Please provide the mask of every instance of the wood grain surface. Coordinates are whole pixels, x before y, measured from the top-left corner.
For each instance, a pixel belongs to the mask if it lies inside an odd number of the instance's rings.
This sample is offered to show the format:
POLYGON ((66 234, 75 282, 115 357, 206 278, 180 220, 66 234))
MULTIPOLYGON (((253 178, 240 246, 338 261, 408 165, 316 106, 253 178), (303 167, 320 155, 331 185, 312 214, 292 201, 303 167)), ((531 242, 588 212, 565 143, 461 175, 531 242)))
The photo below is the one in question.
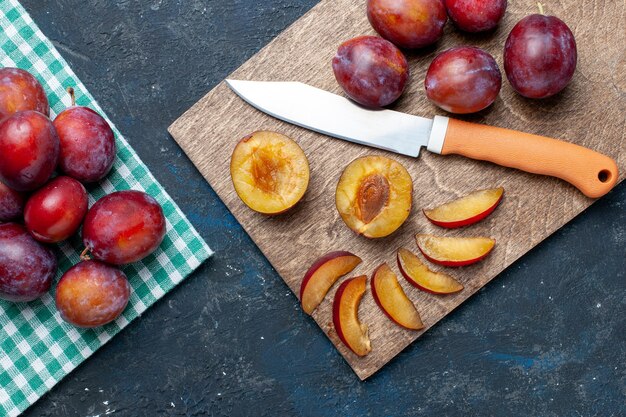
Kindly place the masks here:
MULTIPOLYGON (((377 265, 385 261, 398 273, 394 255, 400 246, 417 252, 414 235, 419 232, 456 236, 486 235, 498 239, 495 250, 485 261, 470 267, 448 271, 466 286, 461 293, 449 296, 436 296, 419 291, 400 280, 409 297, 416 303, 426 327, 422 332, 402 330, 381 313, 368 290, 360 308, 360 320, 369 325, 373 351, 364 358, 357 357, 343 346, 332 327, 331 304, 337 284, 312 316, 362 380, 369 377, 416 339, 521 256, 593 203, 573 187, 557 179, 537 176, 455 156, 439 156, 424 151, 417 160, 342 142, 278 121, 250 107, 221 83, 170 126, 170 132, 252 238, 293 292, 297 294, 303 275, 313 261, 331 250, 350 250, 364 259, 352 275, 371 274, 377 265), (236 195, 229 174, 230 155, 238 140, 255 130, 274 130, 294 138, 307 153, 311 168, 311 182, 304 198, 293 210, 277 217, 267 217, 249 210, 236 195), (414 208, 408 220, 392 237, 370 241, 357 236, 344 225, 334 206, 335 187, 343 168, 355 158, 370 154, 387 155, 405 164, 414 181, 414 208), (462 230, 448 231, 432 226, 421 213, 421 208, 434 206, 476 189, 505 186, 505 197, 497 211, 485 221, 462 230)), ((623 1, 601 0, 589 1, 563 0, 558 2, 545 2, 546 13, 559 16, 570 26, 578 42, 578 68, 572 83, 559 95, 543 101, 528 100, 516 95, 505 79, 499 98, 489 109, 463 119, 567 140, 607 154, 617 160, 622 181, 626 170, 625 132, 626 80, 626 5, 623 1)), ((278 81, 300 81, 338 94, 342 93, 333 76, 330 62, 339 43, 354 36, 374 33, 367 20, 364 0, 324 0, 231 75, 233 79, 278 81)), ((504 40, 514 24, 526 15, 537 12, 535 1, 511 1, 505 17, 494 34, 469 35, 458 32, 449 21, 443 39, 434 47, 408 54, 412 75, 410 86, 393 109, 422 116, 445 113, 429 103, 424 94, 423 81, 427 67, 437 53, 452 46, 466 44, 482 47, 494 55, 501 68, 504 40)))

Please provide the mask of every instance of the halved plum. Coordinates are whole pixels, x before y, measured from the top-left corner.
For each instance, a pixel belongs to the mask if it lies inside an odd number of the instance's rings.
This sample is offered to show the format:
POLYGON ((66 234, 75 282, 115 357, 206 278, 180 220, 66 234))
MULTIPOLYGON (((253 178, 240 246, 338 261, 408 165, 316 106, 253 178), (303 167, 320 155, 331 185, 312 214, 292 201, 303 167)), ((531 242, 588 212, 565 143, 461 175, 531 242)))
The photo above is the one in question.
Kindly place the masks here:
POLYGON ((304 312, 310 315, 323 300, 329 290, 338 279, 352 271, 362 260, 358 256, 346 251, 336 251, 327 254, 316 261, 307 271, 301 285, 300 298, 304 312))
POLYGON ((398 266, 402 274, 410 284, 422 290, 435 294, 449 294, 458 292, 463 290, 464 286, 452 277, 444 273, 431 271, 415 254, 404 248, 398 249, 397 258, 398 266))
POLYGON ((388 265, 385 263, 378 267, 375 271, 371 281, 372 293, 374 299, 383 312, 395 323, 409 330, 419 330, 425 327, 420 316, 412 301, 407 297, 397 278, 388 265))
POLYGON ((432 209, 423 209, 425 215, 433 224, 447 228, 456 228, 470 225, 479 222, 491 214, 497 207, 501 201, 505 190, 501 186, 500 188, 488 189, 476 191, 470 194, 432 209))
POLYGON ((347 226, 358 234, 370 238, 378 238, 388 236, 399 228, 407 219, 411 211, 413 186, 411 177, 407 170, 399 163, 389 158, 381 156, 367 156, 356 159, 346 167, 339 181, 336 191, 336 207, 347 226))
POLYGON ((310 174, 308 161, 306 156, 298 144, 286 136, 275 132, 265 131, 259 131, 245 137, 236 145, 231 158, 230 171, 235 190, 243 202, 252 209, 261 213, 273 215, 282 213, 294 206, 303 196, 308 186, 310 174))
POLYGON ((430 261, 437 264, 445 266, 456 267, 464 266, 473 264, 485 258, 493 249, 496 243, 494 239, 483 237, 444 237, 422 234, 416 236, 418 246, 423 255, 430 261))
POLYGON ((368 335, 368 326, 361 323, 358 318, 358 309, 361 301, 366 291, 367 283, 367 276, 354 277, 343 282, 336 292, 333 304, 333 321, 335 329, 341 341, 351 350, 359 356, 366 356, 371 350, 371 344, 368 335))

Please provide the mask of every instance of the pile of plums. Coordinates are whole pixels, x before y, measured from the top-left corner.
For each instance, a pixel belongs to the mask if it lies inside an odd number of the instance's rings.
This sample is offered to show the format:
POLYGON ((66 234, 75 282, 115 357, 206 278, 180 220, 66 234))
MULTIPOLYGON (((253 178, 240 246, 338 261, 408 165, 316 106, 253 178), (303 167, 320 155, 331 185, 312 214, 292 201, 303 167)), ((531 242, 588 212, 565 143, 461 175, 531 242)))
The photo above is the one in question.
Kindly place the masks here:
POLYGON ((113 131, 104 118, 89 108, 75 105, 73 88, 68 90, 72 98, 72 106, 60 113, 53 122, 49 118, 49 105, 43 86, 29 72, 16 68, 1 68, 0 73, 0 298, 16 302, 32 301, 49 290, 57 271, 57 261, 49 245, 63 241, 76 234, 82 224, 82 237, 85 248, 80 261, 63 275, 56 288, 56 305, 63 319, 79 327, 96 327, 110 322, 119 316, 127 305, 130 295, 130 285, 124 273, 115 267, 137 261, 152 253, 163 240, 166 229, 162 208, 153 197, 138 191, 119 191, 101 198, 89 210, 87 192, 83 184, 95 183, 106 177, 115 161, 116 149, 113 131), (57 168, 61 173, 54 177, 57 168))
MULTIPOLYGON (((409 80, 409 65, 400 48, 414 50, 432 45, 440 39, 449 16, 459 30, 473 33, 493 30, 504 16, 508 0, 367 0, 367 16, 372 26, 382 37, 362 36, 349 40, 340 46, 332 62, 336 80, 351 99, 367 107, 381 107, 391 104, 401 96, 409 80)), ((575 39, 569 27, 557 17, 543 15, 543 7, 539 3, 539 14, 529 15, 517 23, 509 35, 504 48, 504 70, 513 89, 524 97, 538 99, 552 96, 563 90, 573 77, 577 61, 577 51, 575 39)), ((448 112, 462 114, 478 112, 488 107, 496 100, 502 86, 502 76, 496 60, 487 51, 471 46, 457 46, 442 52, 435 57, 428 69, 424 83, 427 97, 435 104, 448 112)))

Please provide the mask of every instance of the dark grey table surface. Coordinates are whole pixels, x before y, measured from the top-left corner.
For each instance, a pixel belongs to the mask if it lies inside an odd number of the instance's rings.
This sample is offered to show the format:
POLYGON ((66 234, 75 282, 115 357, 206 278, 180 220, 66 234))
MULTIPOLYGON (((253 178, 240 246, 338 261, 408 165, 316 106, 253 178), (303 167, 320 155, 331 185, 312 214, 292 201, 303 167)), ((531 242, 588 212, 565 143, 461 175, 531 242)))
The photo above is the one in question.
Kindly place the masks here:
POLYGON ((21 0, 29 12, 216 253, 212 259, 61 382, 24 414, 28 416, 335 416, 495 415, 510 416, 626 416, 626 187, 624 183, 515 264, 439 324, 368 381, 361 383, 314 322, 300 311, 297 300, 166 131, 167 126, 220 81, 317 2, 313 0, 176 0, 21 0))

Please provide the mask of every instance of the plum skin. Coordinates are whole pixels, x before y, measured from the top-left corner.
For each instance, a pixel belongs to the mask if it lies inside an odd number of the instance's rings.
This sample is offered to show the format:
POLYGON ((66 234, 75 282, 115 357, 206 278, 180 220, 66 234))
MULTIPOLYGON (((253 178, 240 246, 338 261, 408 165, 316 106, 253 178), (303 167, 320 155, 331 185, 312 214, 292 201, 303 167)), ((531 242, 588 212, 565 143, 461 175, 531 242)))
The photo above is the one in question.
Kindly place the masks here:
POLYGON ((0 122, 0 180, 12 189, 19 191, 31 191, 40 187, 47 182, 57 165, 59 156, 59 139, 52 123, 45 115, 35 111, 28 110, 14 114, 0 122))
POLYGON ((34 240, 23 226, 13 223, 0 224, 0 298, 10 301, 17 302, 31 301, 43 295, 49 290, 57 269, 57 261, 52 251, 34 240))
POLYGON ((23 212, 25 201, 25 194, 15 191, 0 181, 0 222, 6 222, 18 218, 23 212))
POLYGON ((65 321, 78 327, 91 328, 106 324, 116 319, 124 310, 128 303, 130 295, 130 285, 125 274, 120 270, 97 261, 88 260, 83 261, 71 268, 63 275, 58 284, 55 298, 57 309, 65 321))
POLYGON ((0 120, 20 111, 31 110, 37 111, 49 117, 49 103, 45 91, 40 83, 33 75, 26 71, 18 68, 5 67, 0 70, 0 120))
POLYGON ((130 190, 114 192, 98 200, 88 212, 83 223, 83 242, 95 259, 114 265, 124 265, 138 261, 149 255, 157 249, 165 236, 166 228, 166 223, 162 208, 154 198, 143 192, 130 190))
POLYGON ((109 173, 114 162, 116 154, 116 147, 114 134, 109 124, 97 113, 88 107, 74 106, 61 112, 53 122, 58 134, 60 142, 60 154, 59 167, 66 174, 84 183, 90 183, 99 181, 109 173))
POLYGON ((507 0, 445 0, 445 4, 449 16, 458 28, 464 31, 473 33, 487 31, 494 29, 504 16, 507 6, 507 0))
POLYGON ((87 193, 83 185, 75 179, 65 176, 61 176, 54 179, 37 191, 28 199, 24 212, 24 218, 27 229, 36 240, 46 243, 55 243, 65 240, 75 233, 80 226, 88 208, 88 198, 87 193))
POLYGON ((382 37, 390 41, 400 48, 409 49, 423 48, 436 42, 443 34, 443 30, 448 18, 445 7, 444 0, 367 0, 367 15, 371 25, 382 37))
POLYGON ((333 70, 337 81, 351 99, 367 107, 382 107, 390 104, 397 100, 402 94, 409 78, 409 70, 408 63, 403 53, 390 42, 376 36, 361 36, 342 43, 332 61, 333 70))
POLYGON ((449 49, 438 55, 432 62, 427 72, 425 80, 425 86, 427 97, 437 105, 448 112, 460 114, 474 113, 484 109, 493 103, 499 94, 502 82, 501 73, 495 60, 490 54, 479 48, 462 46, 449 49))
POLYGON ((506 41, 504 51, 504 69, 511 86, 520 94, 525 97, 538 99, 550 97, 563 90, 569 83, 573 77, 577 63, 577 48, 574 36, 568 26, 561 20, 556 17, 534 14, 526 17, 519 21, 513 28, 506 41))

